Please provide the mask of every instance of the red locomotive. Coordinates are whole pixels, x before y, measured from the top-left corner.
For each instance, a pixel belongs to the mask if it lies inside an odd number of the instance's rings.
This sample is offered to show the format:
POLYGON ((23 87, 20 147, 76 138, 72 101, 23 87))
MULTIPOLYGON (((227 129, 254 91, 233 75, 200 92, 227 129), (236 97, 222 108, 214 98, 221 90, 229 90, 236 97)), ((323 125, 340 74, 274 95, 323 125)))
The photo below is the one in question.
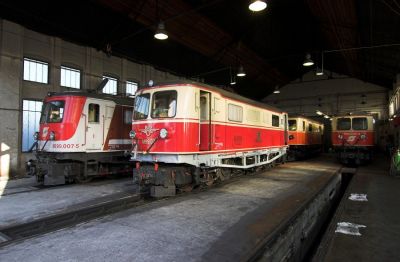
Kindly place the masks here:
POLYGON ((314 155, 320 153, 322 149, 322 141, 324 126, 323 124, 313 120, 306 118, 302 116, 296 117, 289 117, 289 150, 288 154, 289 158, 294 159, 299 159, 314 155))
POLYGON ((354 162, 357 165, 367 161, 371 160, 375 143, 375 131, 373 115, 354 115, 333 117, 332 122, 332 144, 340 162, 347 164, 354 162))
POLYGON ((31 174, 35 174, 39 182, 48 185, 62 184, 74 181, 83 182, 94 176, 116 173, 123 171, 127 172, 132 164, 129 160, 129 151, 131 147, 131 141, 128 134, 131 129, 131 123, 134 98, 122 98, 110 95, 79 92, 65 92, 56 94, 51 92, 44 100, 40 121, 40 130, 35 135, 36 144, 31 148, 37 148, 34 152, 36 159, 29 162, 31 174))
POLYGON ((280 110, 212 86, 189 82, 165 84, 140 89, 136 94, 131 135, 134 145, 131 159, 137 163, 134 172, 134 181, 142 191, 150 191, 151 195, 156 197, 174 195, 177 190, 189 189, 195 185, 204 184, 209 185, 218 179, 223 180, 229 178, 233 173, 270 164, 285 155, 287 148, 287 114, 280 110))

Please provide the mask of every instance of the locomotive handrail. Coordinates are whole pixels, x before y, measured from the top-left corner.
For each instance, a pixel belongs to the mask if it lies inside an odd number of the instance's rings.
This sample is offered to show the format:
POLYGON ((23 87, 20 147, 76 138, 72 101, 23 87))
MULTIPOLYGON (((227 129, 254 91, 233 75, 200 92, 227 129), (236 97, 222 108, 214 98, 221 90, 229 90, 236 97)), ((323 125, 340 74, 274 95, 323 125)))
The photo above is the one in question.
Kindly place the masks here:
POLYGON ((84 118, 85 131, 84 134, 84 144, 81 145, 86 145, 86 137, 88 129, 87 126, 87 121, 86 121, 87 119, 86 114, 82 113, 82 115, 84 118))

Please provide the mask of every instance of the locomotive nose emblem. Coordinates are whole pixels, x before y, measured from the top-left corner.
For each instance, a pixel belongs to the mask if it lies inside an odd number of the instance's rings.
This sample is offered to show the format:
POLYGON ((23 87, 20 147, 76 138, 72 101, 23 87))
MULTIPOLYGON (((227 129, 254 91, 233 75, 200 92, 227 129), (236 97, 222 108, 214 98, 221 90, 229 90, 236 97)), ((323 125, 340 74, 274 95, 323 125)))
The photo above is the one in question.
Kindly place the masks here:
POLYGON ((150 126, 148 125, 146 126, 144 127, 146 128, 139 130, 143 133, 147 135, 145 136, 149 136, 155 132, 159 130, 160 129, 154 129, 150 126))

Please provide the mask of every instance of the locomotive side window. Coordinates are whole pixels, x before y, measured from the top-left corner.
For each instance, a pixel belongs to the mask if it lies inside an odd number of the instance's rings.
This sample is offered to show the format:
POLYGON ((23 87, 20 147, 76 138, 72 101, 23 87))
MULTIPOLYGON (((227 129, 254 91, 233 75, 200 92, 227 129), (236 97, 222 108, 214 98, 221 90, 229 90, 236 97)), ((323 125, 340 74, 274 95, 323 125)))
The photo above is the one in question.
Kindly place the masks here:
POLYGON ((313 130, 312 124, 310 123, 309 122, 308 131, 310 132, 314 131, 313 130))
POLYGON ((150 94, 143 94, 139 96, 136 96, 135 100, 134 113, 134 117, 132 117, 136 120, 145 119, 148 117, 149 111, 150 98, 150 94))
POLYGON ((367 118, 363 117, 356 117, 352 119, 352 126, 353 130, 367 130, 368 128, 368 123, 367 118))
POLYGON ((351 119, 349 118, 338 118, 337 123, 337 130, 350 130, 351 126, 351 119))
POLYGON ((279 116, 275 115, 272 115, 272 126, 277 127, 279 127, 279 116))
POLYGON ((303 127, 302 131, 305 131, 305 121, 303 121, 303 127))
POLYGON ((93 103, 89 104, 88 113, 88 122, 91 123, 99 123, 99 114, 100 108, 98 104, 91 104, 93 103))
POLYGON ((124 111, 124 124, 131 124, 132 122, 132 113, 133 113, 131 108, 125 108, 124 111))
POLYGON ((65 105, 65 101, 51 101, 44 104, 42 113, 40 121, 40 123, 58 123, 62 122, 64 109, 65 105))
POLYGON ((287 121, 289 122, 289 130, 292 131, 296 131, 297 129, 297 121, 295 120, 291 120, 287 121))
POLYGON ((242 122, 243 120, 243 108, 240 106, 239 106, 232 104, 228 104, 228 120, 231 121, 238 122, 242 122))
POLYGON ((175 117, 176 113, 177 93, 176 91, 162 91, 160 92, 155 92, 153 95, 152 109, 151 116, 153 118, 168 118, 175 117))

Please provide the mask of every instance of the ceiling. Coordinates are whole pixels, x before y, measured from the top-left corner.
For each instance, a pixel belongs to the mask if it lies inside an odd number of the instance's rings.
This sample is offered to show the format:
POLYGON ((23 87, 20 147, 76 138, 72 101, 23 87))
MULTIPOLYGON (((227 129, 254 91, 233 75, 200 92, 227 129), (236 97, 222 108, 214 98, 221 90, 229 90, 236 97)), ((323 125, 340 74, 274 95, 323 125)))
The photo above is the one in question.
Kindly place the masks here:
POLYGON ((239 65, 243 65, 247 75, 233 87, 235 92, 251 98, 260 100, 273 91, 276 85, 281 86, 301 76, 314 68, 304 68, 302 63, 307 52, 311 54, 315 62, 321 64, 321 52, 324 51, 324 69, 358 78, 364 81, 391 88, 395 75, 400 72, 400 0, 269 0, 267 9, 259 13, 253 13, 248 8, 248 1, 240 0, 159 0, 135 0, 43 1, 0 0, 0 17, 13 21, 33 30, 65 39, 79 44, 91 46, 117 56, 125 57, 136 62, 150 64, 157 68, 182 76, 203 80, 207 83, 222 86, 229 86, 230 70, 235 71, 239 65), (164 42, 153 38, 154 30, 160 20, 164 21, 170 38, 164 42), (359 48, 372 46, 381 46, 372 48, 359 48), (354 48, 355 50, 339 51, 354 48), (327 50, 339 50, 331 52, 327 50))

